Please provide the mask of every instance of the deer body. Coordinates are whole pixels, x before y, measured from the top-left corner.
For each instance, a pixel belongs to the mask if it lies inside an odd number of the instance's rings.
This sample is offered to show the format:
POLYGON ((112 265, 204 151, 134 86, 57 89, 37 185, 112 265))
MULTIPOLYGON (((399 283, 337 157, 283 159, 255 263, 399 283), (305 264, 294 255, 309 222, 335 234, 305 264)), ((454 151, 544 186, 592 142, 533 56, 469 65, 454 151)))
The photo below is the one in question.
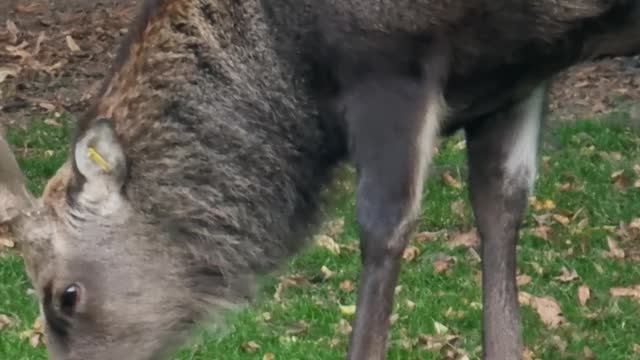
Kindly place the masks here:
POLYGON ((6 203, 0 210, 0 221, 9 224, 22 249, 29 275, 37 290, 46 323, 50 356, 54 359, 159 359, 181 343, 195 324, 251 299, 255 291, 254 277, 271 271, 302 247, 313 226, 321 189, 330 181, 333 166, 348 158, 358 170, 357 217, 361 233, 362 269, 356 318, 347 357, 352 360, 383 359, 390 311, 402 253, 415 226, 425 176, 437 137, 464 129, 468 142, 472 204, 483 243, 484 356, 488 359, 515 359, 521 354, 515 275, 515 244, 526 197, 533 185, 537 149, 548 79, 578 61, 601 56, 634 54, 640 50, 640 5, 628 0, 451 1, 279 0, 147 0, 100 94, 78 123, 68 161, 50 181, 41 199, 34 200, 20 188, 21 180, 10 152, 1 148, 0 195, 6 203))

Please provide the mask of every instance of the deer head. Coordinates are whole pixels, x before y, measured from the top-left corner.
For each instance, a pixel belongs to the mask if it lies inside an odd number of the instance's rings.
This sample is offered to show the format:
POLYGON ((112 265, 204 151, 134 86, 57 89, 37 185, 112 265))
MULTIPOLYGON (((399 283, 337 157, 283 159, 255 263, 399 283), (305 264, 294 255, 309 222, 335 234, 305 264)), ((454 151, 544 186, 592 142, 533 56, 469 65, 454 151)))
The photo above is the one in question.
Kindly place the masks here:
POLYGON ((111 123, 106 120, 98 120, 74 142, 69 159, 48 183, 42 197, 37 199, 27 191, 23 176, 7 143, 0 135, 0 223, 9 227, 10 232, 23 256, 27 273, 38 295, 41 312, 44 317, 48 351, 51 359, 158 359, 182 339, 182 335, 204 311, 203 296, 194 295, 195 276, 187 255, 166 245, 167 235, 155 224, 133 209, 122 190, 127 178, 126 160, 111 123))

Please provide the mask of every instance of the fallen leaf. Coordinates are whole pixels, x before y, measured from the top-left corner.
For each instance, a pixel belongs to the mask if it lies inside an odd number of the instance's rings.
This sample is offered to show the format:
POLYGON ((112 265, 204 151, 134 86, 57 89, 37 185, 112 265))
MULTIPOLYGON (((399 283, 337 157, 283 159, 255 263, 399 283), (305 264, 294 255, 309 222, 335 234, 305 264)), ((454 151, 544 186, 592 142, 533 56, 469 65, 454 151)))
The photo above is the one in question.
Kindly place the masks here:
POLYGON ((7 31, 11 37, 10 39, 10 43, 14 44, 18 42, 18 37, 17 35, 19 31, 16 25, 12 20, 8 19, 6 21, 6 27, 7 31))
POLYGON ((32 347, 37 347, 41 344, 43 344, 44 330, 42 319, 39 316, 34 322, 31 329, 23 332, 20 335, 21 338, 26 338, 29 342, 32 347))
POLYGON ((12 323, 12 321, 10 317, 6 315, 2 314, 0 314, 0 331, 4 330, 4 329, 9 327, 12 323))
POLYGON ((567 342, 561 338, 557 335, 553 335, 551 338, 551 341, 561 353, 564 353, 567 347, 567 342))
POLYGON ((445 171, 442 175, 442 181, 448 186, 457 189, 462 189, 462 184, 457 180, 453 177, 451 175, 449 171, 445 171))
POLYGON ((581 285, 578 289, 578 295, 577 293, 578 299, 578 301, 581 306, 585 306, 590 297, 590 289, 589 287, 585 285, 581 285))
POLYGON ((56 107, 54 106, 56 105, 46 102, 39 102, 38 105, 39 106, 44 109, 48 111, 49 112, 54 111, 56 107))
POLYGON ((544 323, 551 328, 554 328, 567 321, 562 314, 561 308, 555 300, 549 297, 536 297, 526 292, 520 291, 518 295, 520 304, 532 306, 531 307, 536 310, 542 321, 544 323))
POLYGON ((616 297, 631 297, 636 299, 640 299, 640 285, 637 285, 633 287, 619 287, 611 288, 610 291, 611 296, 616 297))
POLYGON ((347 293, 351 293, 354 289, 353 284, 350 280, 345 280, 340 283, 339 288, 343 291, 347 293))
POLYGON ((449 259, 436 259, 437 260, 434 260, 432 266, 433 264, 434 271, 439 274, 444 272, 448 270, 450 266, 451 262, 449 259))
POLYGON ((317 235, 316 237, 315 235, 314 243, 319 246, 325 248, 334 254, 340 254, 340 246, 330 237, 326 235, 317 235))
POLYGON ((412 301, 407 299, 406 301, 405 299, 405 303, 407 307, 409 310, 413 310, 415 308, 416 304, 416 303, 412 301))
POLYGON ((611 174, 611 180, 612 182, 618 190, 621 190, 625 188, 625 181, 624 170, 620 170, 611 174))
POLYGON ((446 230, 442 230, 433 232, 425 231, 424 231, 417 234, 416 235, 414 239, 417 243, 426 243, 431 242, 436 240, 440 237, 446 235, 446 230))
POLYGON ((340 305, 339 307, 342 314, 350 316, 355 314, 356 312, 356 305, 340 305))
POLYGON ((81 50, 80 48, 72 37, 71 35, 67 35, 65 39, 68 47, 72 52, 78 52, 81 50))
POLYGON ((327 236, 332 237, 337 237, 343 233, 344 229, 345 221, 344 217, 340 217, 331 221, 326 224, 325 225, 325 229, 324 231, 327 236))
POLYGON ((462 140, 460 141, 454 145, 454 149, 460 150, 464 150, 466 147, 466 140, 462 140))
POLYGON ((302 320, 300 320, 290 327, 285 331, 285 335, 290 336, 297 336, 302 334, 306 332, 309 328, 309 324, 302 320))
POLYGON ((263 356, 262 360, 275 360, 275 355, 272 353, 267 353, 263 356))
POLYGON ((4 82, 8 77, 16 77, 20 71, 20 68, 16 67, 1 66, 0 69, 0 83, 4 82))
POLYGON ((480 241, 479 235, 476 229, 473 228, 468 231, 464 232, 457 232, 451 235, 447 241, 447 245, 449 248, 464 247, 470 248, 471 247, 475 247, 479 245, 480 241))
POLYGON ((525 347, 522 354, 522 360, 533 360, 535 359, 535 355, 534 354, 529 348, 525 347))
POLYGON ((533 235, 544 240, 548 240, 549 236, 549 231, 550 233, 551 228, 545 225, 540 225, 535 228, 534 229, 532 233, 533 235))
POLYGON ((1 234, 0 236, 0 248, 14 248, 15 246, 15 242, 8 238, 4 237, 1 234))
POLYGON ((347 335, 351 333, 352 332, 352 328, 350 324, 347 320, 343 319, 340 319, 337 325, 337 332, 343 335, 347 335))
POLYGON ((435 335, 420 334, 418 337, 418 345, 422 347, 424 350, 433 351, 440 351, 444 346, 457 339, 459 337, 451 334, 445 335, 441 335, 437 334, 435 335))
POLYGON ((570 270, 565 267, 562 267, 561 272, 562 273, 558 276, 554 277, 554 279, 559 281, 562 282, 569 282, 579 278, 579 276, 574 268, 570 270))
POLYGON ((594 359, 594 355, 592 351, 588 346, 584 346, 583 350, 583 354, 584 354, 586 360, 594 359))
POLYGON ((604 257, 609 258, 620 258, 620 259, 625 257, 625 253, 624 250, 620 249, 617 244, 617 243, 613 238, 608 236, 607 239, 608 245, 610 250, 603 253, 604 257))
POLYGON ((278 285, 274 294, 274 299, 277 301, 281 301, 281 296, 283 291, 287 288, 296 287, 300 287, 300 286, 309 284, 309 281, 305 277, 301 276, 291 276, 289 277, 284 277, 280 278, 280 281, 278 285))
POLYGON ((441 334, 445 334, 450 331, 449 330, 448 327, 441 323, 437 321, 434 321, 434 327, 436 334, 443 335, 441 334))
POLYGON ((419 250, 417 247, 413 246, 410 245, 404 250, 402 258, 405 262, 410 262, 414 260, 419 254, 419 250))
POLYGON ((548 199, 543 202, 543 208, 547 210, 551 210, 555 208, 556 207, 554 202, 552 200, 548 199))
POLYGON ((517 276, 517 286, 523 286, 529 284, 532 280, 532 279, 529 275, 523 274, 517 276))
POLYGON ((565 226, 566 226, 569 224, 570 220, 568 217, 560 214, 553 214, 552 217, 559 223, 565 226))
POLYGON ((241 346, 244 351, 248 353, 253 353, 260 349, 260 345, 254 341, 249 341, 247 342, 242 344, 241 346))
POLYGON ((330 269, 323 265, 321 268, 321 272, 323 273, 324 279, 325 280, 329 279, 331 277, 336 273, 330 270, 330 269))
POLYGON ((461 218, 465 218, 465 202, 462 200, 456 200, 458 201, 454 201, 451 205, 451 209, 454 214, 461 218))
POLYGON ((32 52, 32 56, 36 57, 35 56, 40 52, 42 42, 45 40, 45 32, 43 31, 41 31, 36 41, 36 43, 32 52))

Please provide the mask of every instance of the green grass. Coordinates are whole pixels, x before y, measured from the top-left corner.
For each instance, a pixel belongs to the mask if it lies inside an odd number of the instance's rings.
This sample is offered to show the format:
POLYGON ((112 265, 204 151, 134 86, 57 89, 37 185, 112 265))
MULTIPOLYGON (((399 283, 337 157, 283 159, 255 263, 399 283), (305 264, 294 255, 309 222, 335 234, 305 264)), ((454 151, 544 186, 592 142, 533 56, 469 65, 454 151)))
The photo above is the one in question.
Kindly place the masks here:
MULTIPOLYGON (((599 359, 639 359, 640 301, 609 296, 609 288, 640 285, 640 265, 637 260, 605 258, 602 253, 608 249, 607 236, 612 236, 629 254, 640 249, 640 239, 628 240, 619 237, 612 228, 640 216, 640 189, 629 186, 622 190, 612 184, 611 173, 624 169, 630 185, 638 178, 632 167, 640 161, 640 130, 630 127, 623 112, 605 119, 553 124, 546 132, 539 175, 534 195, 540 200, 552 200, 556 209, 536 211, 530 206, 524 223, 518 256, 518 271, 532 277, 532 281, 520 289, 538 297, 549 296, 557 301, 568 322, 555 329, 546 326, 535 311, 526 305, 522 307, 525 345, 540 359, 583 359, 586 346, 599 359), (568 227, 551 220, 548 240, 534 236, 532 231, 536 224, 533 217, 547 212, 572 217, 568 227), (564 267, 576 270, 581 278, 564 284, 554 279, 564 267), (591 297, 584 308, 577 303, 577 288, 586 284, 591 290, 591 297), (557 186, 567 181, 581 190, 562 192, 557 186), (581 230, 578 224, 586 218, 588 222, 581 230)), ((345 248, 337 255, 314 245, 287 263, 283 276, 300 275, 311 280, 309 285, 284 289, 281 302, 272 298, 279 280, 270 277, 255 304, 231 316, 224 334, 200 333, 191 347, 184 347, 176 359, 262 359, 265 353, 273 353, 276 359, 342 359, 348 337, 337 330, 341 319, 351 321, 353 316, 340 313, 340 305, 354 305, 356 293, 341 290, 340 283, 348 279, 357 288, 359 257, 357 249, 357 229, 354 222, 353 173, 345 168, 332 195, 336 204, 326 211, 332 219, 344 218, 344 230, 334 238, 340 244, 354 246, 352 251, 345 248), (253 352, 246 351, 242 345, 251 340, 261 346, 253 352), (336 274, 323 280, 321 269, 324 265, 336 274)), ((398 317, 392 329, 389 359, 441 359, 442 353, 426 350, 420 342, 421 335, 435 335, 437 323, 445 325, 449 333, 460 336, 454 346, 467 352, 470 358, 480 358, 481 290, 476 276, 481 264, 464 248, 449 249, 444 238, 425 244, 414 243, 420 250, 418 257, 404 265, 399 284, 402 288, 396 297, 394 312, 398 317), (447 272, 437 273, 431 264, 438 255, 452 256, 456 259, 447 272), (408 300, 416 304, 414 309, 407 305, 408 300)), ((44 349, 31 347, 19 334, 30 328, 37 314, 37 306, 27 291, 29 286, 19 258, 6 252, 0 259, 0 313, 14 318, 14 324, 0 333, 0 359, 45 359, 44 349)), ((20 151, 19 161, 28 176, 30 189, 39 193, 45 181, 65 159, 69 126, 63 121, 63 127, 52 127, 38 121, 26 131, 11 130, 8 139, 17 149, 28 148, 28 152, 20 151)), ((428 180, 420 226, 420 231, 464 228, 472 224, 465 185, 460 189, 444 186, 438 175, 428 180), (451 203, 463 199, 466 207, 462 217, 451 210, 451 203)), ((466 172, 464 151, 458 146, 462 138, 457 136, 444 142, 434 162, 433 174, 446 170, 459 179, 464 179, 466 172)))

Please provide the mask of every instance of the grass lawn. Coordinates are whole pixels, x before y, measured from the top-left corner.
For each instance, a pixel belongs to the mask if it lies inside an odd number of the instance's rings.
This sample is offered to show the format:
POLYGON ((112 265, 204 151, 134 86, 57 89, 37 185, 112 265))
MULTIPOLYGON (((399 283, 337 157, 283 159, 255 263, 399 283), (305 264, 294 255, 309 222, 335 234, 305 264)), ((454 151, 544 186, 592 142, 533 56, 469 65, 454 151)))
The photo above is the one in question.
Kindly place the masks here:
MULTIPOLYGON (((603 119, 553 123, 546 133, 535 192, 523 226, 518 262, 523 299, 522 312, 525 343, 532 359, 640 359, 640 288, 632 288, 640 283, 640 221, 633 222, 640 214, 640 187, 633 187, 640 175, 640 129, 631 128, 624 112, 603 119)), ((327 212, 333 225, 322 231, 325 244, 332 245, 331 238, 341 246, 338 254, 329 246, 313 246, 286 264, 282 274, 266 279, 264 290, 255 305, 229 316, 228 327, 221 332, 202 332, 191 346, 180 351, 176 359, 340 359, 344 354, 356 293, 359 264, 356 226, 354 222, 353 174, 346 168, 332 195, 337 200, 327 212)), ((479 280, 480 262, 471 244, 474 232, 464 233, 473 224, 467 198, 465 156, 461 137, 457 136, 442 143, 427 186, 419 231, 423 232, 444 230, 440 236, 417 236, 407 254, 395 302, 389 359, 465 359, 477 359, 480 355, 481 290, 479 280), (443 173, 449 174, 454 181, 442 181, 443 173)), ((10 324, 0 331, 0 359, 45 359, 43 345, 33 347, 23 333, 31 329, 37 314, 37 306, 28 291, 29 287, 20 259, 6 248, 0 256, 0 313, 10 318, 10 324)), ((38 193, 64 159, 70 129, 65 121, 58 127, 37 120, 29 130, 10 130, 7 137, 17 150, 20 164, 28 177, 30 189, 38 193)))

